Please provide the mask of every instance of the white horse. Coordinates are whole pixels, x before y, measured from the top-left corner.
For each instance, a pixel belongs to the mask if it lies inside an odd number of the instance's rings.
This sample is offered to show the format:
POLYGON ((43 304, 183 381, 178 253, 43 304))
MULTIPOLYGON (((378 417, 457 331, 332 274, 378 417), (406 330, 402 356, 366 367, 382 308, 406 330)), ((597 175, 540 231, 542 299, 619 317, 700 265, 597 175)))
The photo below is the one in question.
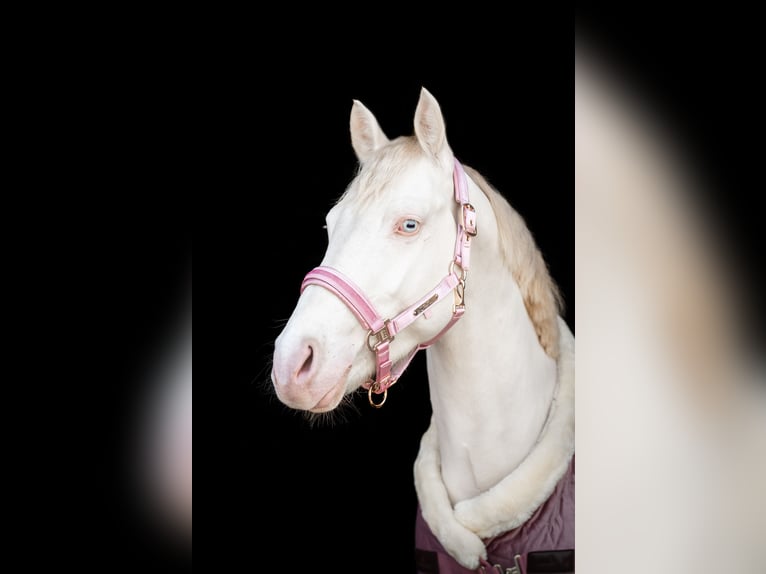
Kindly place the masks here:
MULTIPOLYGON (((423 88, 415 113, 414 136, 388 140, 371 111, 355 100, 350 116, 351 143, 361 165, 357 176, 326 217, 329 244, 321 266, 308 274, 295 310, 275 344, 272 379, 278 398, 290 407, 318 413, 333 410, 345 396, 364 386, 373 405, 379 408, 415 352, 426 347, 428 376, 433 415, 415 464, 415 484, 422 516, 438 542, 430 545, 445 573, 444 551, 466 569, 482 569, 499 561, 524 572, 527 551, 553 549, 507 546, 511 559, 494 552, 489 543, 503 533, 516 532, 543 508, 567 476, 567 491, 573 493, 574 422, 574 338, 560 314, 560 299, 542 256, 522 218, 477 172, 456 162, 448 143, 442 114, 436 99, 423 88)), ((558 548, 573 547, 573 507, 558 504, 558 527, 542 525, 543 538, 560 540, 558 548)))

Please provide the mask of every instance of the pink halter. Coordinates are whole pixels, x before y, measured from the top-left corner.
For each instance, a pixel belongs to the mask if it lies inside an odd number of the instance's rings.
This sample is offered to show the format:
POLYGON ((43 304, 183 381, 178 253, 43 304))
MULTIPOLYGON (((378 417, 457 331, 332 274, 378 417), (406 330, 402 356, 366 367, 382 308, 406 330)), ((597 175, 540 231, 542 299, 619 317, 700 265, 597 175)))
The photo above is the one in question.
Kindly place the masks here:
POLYGON ((379 409, 386 401, 388 388, 397 382, 418 351, 425 349, 433 344, 462 317, 465 311, 464 303, 466 278, 470 263, 470 252, 471 240, 477 233, 475 210, 468 200, 468 189, 466 175, 460 163, 455 158, 454 163, 453 178, 456 202, 461 206, 462 216, 458 226, 453 260, 449 264, 448 274, 430 291, 417 301, 392 318, 384 320, 358 286, 338 270, 328 266, 317 267, 308 273, 302 282, 301 293, 309 285, 321 286, 338 296, 349 308, 367 331, 366 344, 376 356, 376 376, 362 384, 368 391, 368 398, 371 405, 379 409), (429 307, 446 296, 454 290, 454 301, 452 317, 443 329, 432 339, 420 344, 394 367, 390 358, 390 344, 397 334, 421 316, 428 318, 430 314, 429 307), (381 403, 374 403, 373 394, 384 394, 381 403))

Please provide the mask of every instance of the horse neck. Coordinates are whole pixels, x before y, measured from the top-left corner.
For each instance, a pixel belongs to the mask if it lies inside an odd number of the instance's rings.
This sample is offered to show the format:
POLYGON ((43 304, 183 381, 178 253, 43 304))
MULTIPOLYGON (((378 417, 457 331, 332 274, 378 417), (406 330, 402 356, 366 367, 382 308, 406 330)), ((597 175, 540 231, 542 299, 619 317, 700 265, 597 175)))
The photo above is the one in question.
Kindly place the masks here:
POLYGON ((556 381, 556 362, 543 351, 525 307, 521 291, 500 254, 495 221, 485 221, 493 211, 484 195, 471 181, 471 196, 480 218, 480 235, 475 238, 472 250, 472 264, 467 284, 465 314, 458 324, 441 338, 427 353, 430 394, 439 445, 443 481, 453 503, 475 496, 491 487, 514 470, 533 448, 547 417, 556 381))

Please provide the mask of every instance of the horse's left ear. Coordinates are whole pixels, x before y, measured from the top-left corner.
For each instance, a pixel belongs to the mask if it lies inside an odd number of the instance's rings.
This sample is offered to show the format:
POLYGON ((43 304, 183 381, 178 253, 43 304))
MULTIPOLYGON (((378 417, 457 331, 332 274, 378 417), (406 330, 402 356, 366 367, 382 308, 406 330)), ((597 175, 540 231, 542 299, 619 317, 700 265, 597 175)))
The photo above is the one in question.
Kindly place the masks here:
POLYGON ((354 150, 360 163, 364 163, 371 158, 375 151, 387 144, 389 141, 385 134, 380 127, 375 117, 370 110, 365 107, 360 101, 354 99, 350 117, 350 129, 352 144, 354 150))
POLYGON ((445 123, 439 104, 432 94, 422 87, 415 114, 414 125, 416 137, 422 148, 430 155, 451 168, 452 163, 451 152, 447 143, 445 123))

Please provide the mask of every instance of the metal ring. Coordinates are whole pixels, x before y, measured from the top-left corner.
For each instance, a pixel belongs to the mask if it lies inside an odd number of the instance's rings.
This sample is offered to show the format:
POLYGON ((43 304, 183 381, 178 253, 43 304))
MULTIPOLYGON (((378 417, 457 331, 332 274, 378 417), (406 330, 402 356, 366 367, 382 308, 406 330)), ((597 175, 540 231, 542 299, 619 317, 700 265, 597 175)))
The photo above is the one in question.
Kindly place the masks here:
POLYGON ((373 392, 377 393, 381 385, 376 381, 368 389, 368 400, 371 406, 375 408, 381 408, 385 404, 387 397, 387 388, 384 389, 383 394, 383 400, 379 403, 375 403, 373 399, 373 392))
POLYGON ((459 280, 465 282, 467 278, 467 270, 466 270, 458 263, 454 260, 453 259, 450 263, 448 271, 450 275, 454 273, 454 269, 456 264, 460 267, 461 273, 459 280))

